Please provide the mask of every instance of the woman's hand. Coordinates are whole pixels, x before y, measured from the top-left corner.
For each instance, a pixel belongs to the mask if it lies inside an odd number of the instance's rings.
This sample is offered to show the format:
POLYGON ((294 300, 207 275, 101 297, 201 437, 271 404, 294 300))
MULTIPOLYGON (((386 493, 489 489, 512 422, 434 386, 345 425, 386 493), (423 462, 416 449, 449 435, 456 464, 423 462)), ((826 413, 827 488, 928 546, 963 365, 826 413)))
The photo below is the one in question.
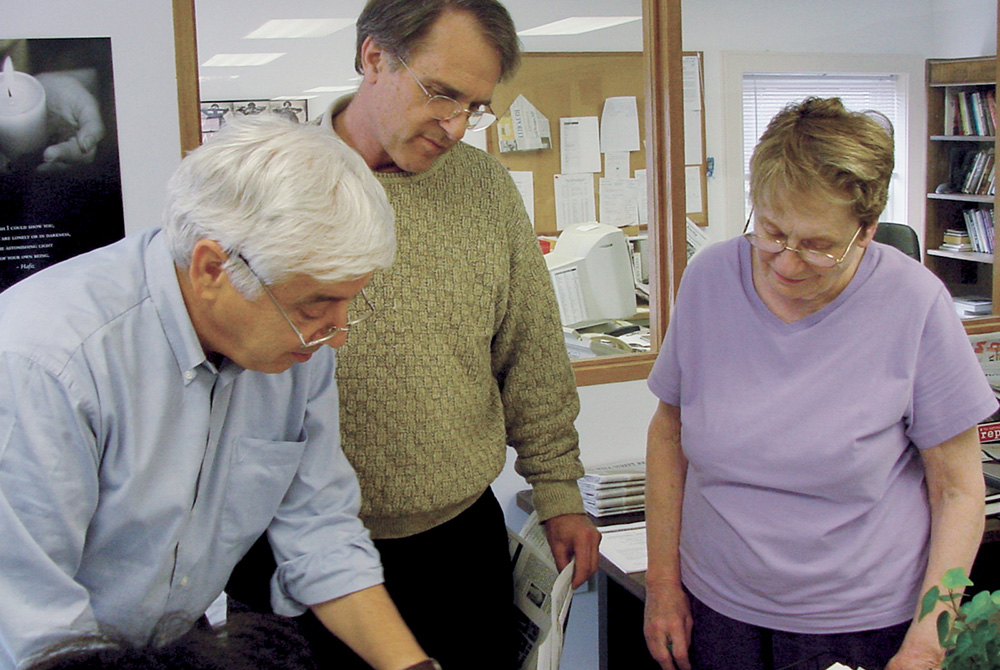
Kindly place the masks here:
POLYGON ((659 664, 663 670, 691 670, 689 655, 692 625, 689 600, 680 585, 647 584, 644 631, 647 646, 651 655, 659 664))
POLYGON ((940 668, 944 657, 944 650, 939 646, 935 633, 930 640, 922 639, 928 636, 924 634, 911 636, 909 633, 896 654, 885 667, 885 670, 927 670, 940 668))

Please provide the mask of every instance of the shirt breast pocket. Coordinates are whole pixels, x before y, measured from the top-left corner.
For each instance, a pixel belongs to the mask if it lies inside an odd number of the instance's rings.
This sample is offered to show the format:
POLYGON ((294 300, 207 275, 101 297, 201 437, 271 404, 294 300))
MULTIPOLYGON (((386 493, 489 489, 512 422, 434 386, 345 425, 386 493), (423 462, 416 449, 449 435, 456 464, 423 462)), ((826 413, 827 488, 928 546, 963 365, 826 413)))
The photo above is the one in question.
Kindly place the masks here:
POLYGON ((224 542, 231 545, 250 545, 269 525, 293 482, 300 463, 306 442, 276 441, 245 437, 236 441, 225 496, 221 528, 221 536, 224 542))

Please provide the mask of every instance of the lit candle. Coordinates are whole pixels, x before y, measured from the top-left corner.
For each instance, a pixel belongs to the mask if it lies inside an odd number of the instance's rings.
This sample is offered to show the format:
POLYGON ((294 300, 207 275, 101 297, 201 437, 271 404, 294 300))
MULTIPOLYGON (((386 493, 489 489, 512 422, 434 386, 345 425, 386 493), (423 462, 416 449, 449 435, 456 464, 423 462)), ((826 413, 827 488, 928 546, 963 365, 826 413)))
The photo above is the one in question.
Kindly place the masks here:
POLYGON ((23 156, 39 151, 44 147, 47 138, 46 125, 46 102, 44 89, 37 79, 25 73, 14 70, 11 57, 7 57, 4 62, 0 82, 0 152, 12 162, 23 156))

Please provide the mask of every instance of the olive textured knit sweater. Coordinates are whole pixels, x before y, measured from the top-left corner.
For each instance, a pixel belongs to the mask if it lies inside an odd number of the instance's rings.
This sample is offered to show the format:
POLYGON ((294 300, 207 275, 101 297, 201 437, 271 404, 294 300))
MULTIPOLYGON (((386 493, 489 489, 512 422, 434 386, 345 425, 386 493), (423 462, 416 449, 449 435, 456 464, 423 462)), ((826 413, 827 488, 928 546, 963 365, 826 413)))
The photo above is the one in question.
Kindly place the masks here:
MULTIPOLYGON (((358 474, 362 492, 361 517, 375 538, 404 537, 425 531, 456 516, 475 501, 504 468, 507 444, 517 450, 516 470, 533 486, 533 499, 541 519, 583 511, 576 480, 583 474, 574 422, 580 406, 563 339, 554 294, 540 249, 516 188, 503 167, 495 158, 461 141, 423 173, 376 173, 396 213, 397 259, 389 269, 377 272, 366 291, 376 307, 375 317, 352 330, 349 341, 337 351, 343 448, 358 474)), ((330 111, 322 122, 330 129, 330 111)))

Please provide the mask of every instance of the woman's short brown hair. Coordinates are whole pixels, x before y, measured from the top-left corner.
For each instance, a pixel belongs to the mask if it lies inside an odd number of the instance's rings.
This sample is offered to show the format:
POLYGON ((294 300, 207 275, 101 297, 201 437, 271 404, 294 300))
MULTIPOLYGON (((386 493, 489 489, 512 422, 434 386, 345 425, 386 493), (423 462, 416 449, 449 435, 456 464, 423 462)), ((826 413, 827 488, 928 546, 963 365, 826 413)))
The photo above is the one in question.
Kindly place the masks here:
POLYGON ((752 203, 774 203, 778 190, 786 194, 818 194, 833 202, 848 203, 863 227, 874 225, 885 207, 894 164, 894 146, 891 121, 878 112, 852 112, 847 110, 840 99, 810 97, 800 103, 789 105, 771 120, 755 149, 750 162, 750 191, 752 203))

